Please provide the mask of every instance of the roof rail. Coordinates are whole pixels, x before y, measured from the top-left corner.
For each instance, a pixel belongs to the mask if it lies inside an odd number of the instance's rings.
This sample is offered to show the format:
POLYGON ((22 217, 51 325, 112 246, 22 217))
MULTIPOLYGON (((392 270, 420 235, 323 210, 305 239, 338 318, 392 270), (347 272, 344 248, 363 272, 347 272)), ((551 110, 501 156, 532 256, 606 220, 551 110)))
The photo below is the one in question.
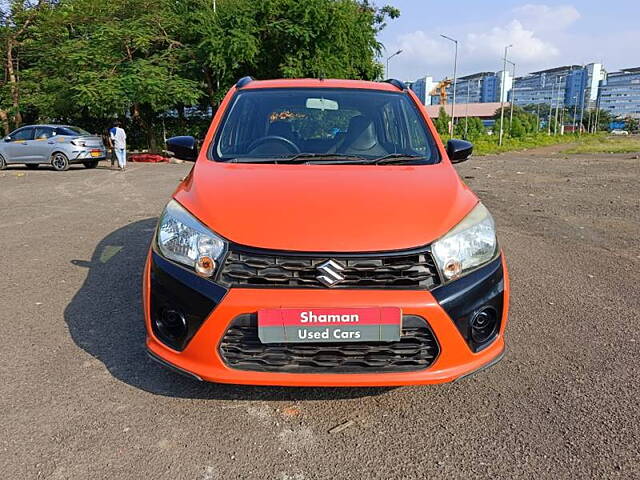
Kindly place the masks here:
POLYGON ((385 83, 388 83, 392 85, 401 90, 407 90, 407 87, 405 83, 399 80, 395 79, 387 79, 382 81, 385 83))
POLYGON ((250 76, 246 76, 239 79, 236 84, 236 88, 239 89, 245 86, 254 80, 254 78, 250 76))

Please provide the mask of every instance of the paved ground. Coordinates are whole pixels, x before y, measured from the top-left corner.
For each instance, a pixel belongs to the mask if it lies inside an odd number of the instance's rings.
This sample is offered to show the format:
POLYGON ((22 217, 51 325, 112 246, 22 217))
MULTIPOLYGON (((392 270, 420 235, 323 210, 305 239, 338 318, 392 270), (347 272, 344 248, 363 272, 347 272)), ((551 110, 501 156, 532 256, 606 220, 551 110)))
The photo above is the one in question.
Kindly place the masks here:
POLYGON ((513 291, 507 357, 493 369, 450 386, 366 390, 253 388, 196 383, 164 370, 146 358, 140 302, 140 272, 156 217, 189 165, 135 165, 125 174, 107 170, 29 171, 17 168, 0 172, 0 375, 0 470, 3 478, 152 478, 219 479, 246 478, 289 480, 324 478, 640 478, 640 420, 640 285, 640 162, 629 155, 568 158, 550 148, 539 152, 477 158, 459 167, 461 174, 494 212, 510 265, 513 291), (351 419, 355 424, 340 433, 327 433, 332 428, 351 419))

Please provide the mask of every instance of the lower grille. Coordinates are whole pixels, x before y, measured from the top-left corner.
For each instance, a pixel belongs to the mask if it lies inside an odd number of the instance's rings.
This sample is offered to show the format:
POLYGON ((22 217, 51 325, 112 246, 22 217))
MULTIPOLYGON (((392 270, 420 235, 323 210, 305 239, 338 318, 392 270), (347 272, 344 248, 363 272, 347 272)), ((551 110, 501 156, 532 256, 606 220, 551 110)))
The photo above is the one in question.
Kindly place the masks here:
POLYGON ((311 373, 362 373, 414 371, 428 368, 436 359, 439 353, 439 345, 427 323, 422 317, 408 315, 404 316, 400 342, 311 343, 297 344, 292 343, 262 344, 258 337, 257 318, 256 314, 246 314, 238 317, 232 322, 220 344, 219 350, 225 364, 232 368, 243 370, 266 372, 311 373))

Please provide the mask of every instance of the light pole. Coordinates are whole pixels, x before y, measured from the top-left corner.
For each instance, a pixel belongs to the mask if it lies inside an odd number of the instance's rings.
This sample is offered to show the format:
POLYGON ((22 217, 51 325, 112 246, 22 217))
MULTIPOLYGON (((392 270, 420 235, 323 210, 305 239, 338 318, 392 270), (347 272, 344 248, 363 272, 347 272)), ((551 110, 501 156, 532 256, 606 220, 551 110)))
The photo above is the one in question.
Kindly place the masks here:
POLYGON ((504 112, 504 100, 506 77, 506 70, 507 54, 508 48, 514 46, 511 44, 506 46, 505 47, 503 62, 503 66, 501 86, 501 92, 500 96, 501 110, 500 124, 499 143, 501 147, 503 139, 503 134, 504 128, 503 130, 504 112))
POLYGON ((513 69, 512 78, 511 98, 510 113, 510 121, 509 126, 511 132, 513 117, 514 106, 515 92, 515 69, 516 65, 515 63, 508 60, 507 61, 508 63, 512 65, 513 69))
POLYGON ((558 131, 558 121, 561 120, 561 126, 560 131, 561 135, 563 134, 564 118, 564 112, 565 108, 564 101, 564 96, 563 101, 562 113, 560 115, 560 89, 563 76, 559 76, 556 78, 557 82, 556 83, 558 87, 556 94, 557 97, 556 104, 555 122, 554 129, 554 135, 557 135, 558 131))
POLYGON ((389 60, 394 57, 402 53, 402 50, 399 50, 394 53, 386 58, 386 77, 389 78, 389 60))
POLYGON ((457 70, 457 62, 458 42, 457 40, 442 34, 440 36, 448 40, 453 42, 455 45, 454 61, 453 82, 453 98, 451 114, 450 139, 453 137, 453 133, 455 118, 456 89, 456 85, 457 77, 456 78, 457 70))
POLYGON ((551 133, 551 119, 553 111, 554 95, 555 84, 551 84, 551 95, 549 105, 549 112, 547 122, 547 133, 550 137, 551 133))
POLYGON ((465 110, 465 131, 464 135, 465 141, 468 137, 468 109, 470 97, 470 81, 467 81, 467 94, 465 110))

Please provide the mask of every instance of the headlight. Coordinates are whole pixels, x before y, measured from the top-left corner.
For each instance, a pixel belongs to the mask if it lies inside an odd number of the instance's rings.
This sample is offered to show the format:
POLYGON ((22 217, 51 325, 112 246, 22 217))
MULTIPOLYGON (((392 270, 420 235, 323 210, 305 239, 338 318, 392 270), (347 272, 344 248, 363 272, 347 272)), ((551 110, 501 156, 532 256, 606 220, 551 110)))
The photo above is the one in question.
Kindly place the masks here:
POLYGON ((433 244, 432 251, 435 260, 446 281, 453 280, 462 276, 469 271, 494 259, 498 252, 494 220, 485 206, 479 203, 463 220, 448 233, 433 244))
POLYGON ((187 266, 194 268, 197 273, 202 276, 211 276, 215 270, 217 261, 222 257, 226 247, 225 241, 203 225, 180 205, 172 199, 167 205, 161 217, 157 232, 157 244, 161 254, 167 258, 187 266))

